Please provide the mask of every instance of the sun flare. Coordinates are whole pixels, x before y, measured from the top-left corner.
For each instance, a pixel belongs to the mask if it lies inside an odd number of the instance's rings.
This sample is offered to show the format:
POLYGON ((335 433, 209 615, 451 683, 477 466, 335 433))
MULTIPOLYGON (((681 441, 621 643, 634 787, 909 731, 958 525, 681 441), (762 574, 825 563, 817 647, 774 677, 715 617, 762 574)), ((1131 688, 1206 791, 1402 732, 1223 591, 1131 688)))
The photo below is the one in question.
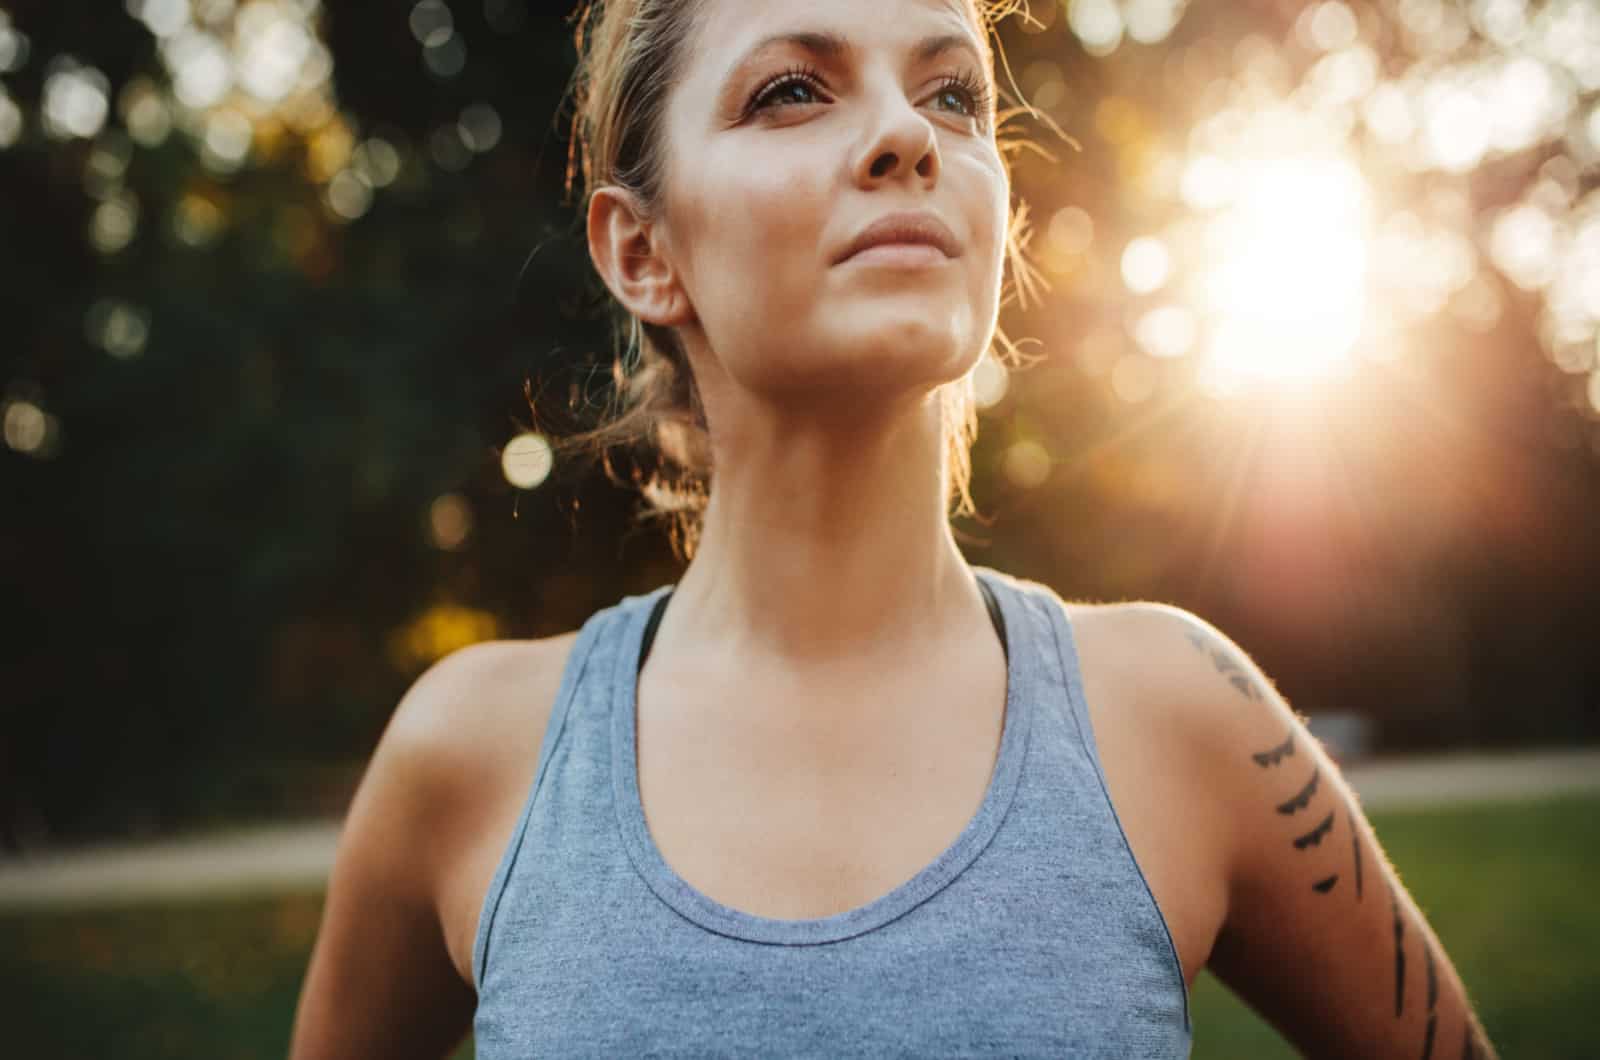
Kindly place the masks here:
POLYGON ((1215 215, 1205 233, 1211 267, 1201 279, 1200 300, 1209 324, 1202 378, 1214 389, 1228 393, 1256 380, 1291 382, 1324 379, 1345 369, 1363 329, 1366 301, 1370 209, 1365 181, 1353 165, 1337 158, 1297 158, 1238 163, 1231 206, 1215 215))

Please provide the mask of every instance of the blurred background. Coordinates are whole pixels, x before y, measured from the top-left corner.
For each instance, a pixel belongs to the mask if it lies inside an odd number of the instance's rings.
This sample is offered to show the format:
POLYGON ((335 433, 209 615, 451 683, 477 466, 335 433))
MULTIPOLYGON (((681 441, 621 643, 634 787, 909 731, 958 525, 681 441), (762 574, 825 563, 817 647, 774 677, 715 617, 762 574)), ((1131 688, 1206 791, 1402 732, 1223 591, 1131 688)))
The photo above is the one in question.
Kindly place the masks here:
MULTIPOLYGON (((617 598, 676 579, 681 568, 662 533, 636 524, 637 496, 587 464, 552 457, 551 440, 591 421, 609 387, 610 334, 565 184, 572 5, 483 0, 326 4, 313 0, 0 1, 0 588, 13 616, 0 656, 0 872, 86 844, 201 834, 244 825, 338 818, 399 695, 430 662, 474 640, 565 632, 617 598)), ((981 363, 974 494, 983 517, 957 523, 968 558, 1087 600, 1160 599, 1203 615, 1248 651, 1345 764, 1464 752, 1487 757, 1600 745, 1600 5, 1591 0, 1039 0, 1003 25, 1004 84, 1039 110, 1009 123, 1017 198, 1027 206, 1033 264, 1001 321, 1017 355, 981 363)), ((1576 890, 1599 863, 1591 798, 1373 817, 1508 1056, 1595 1056, 1600 1040, 1575 1017, 1600 988, 1600 922, 1576 890), (1537 920, 1490 928, 1511 892, 1539 896, 1537 920)), ((13 912, 0 918, 16 988, 79 1010, 98 997, 125 1055, 280 1055, 321 897, 305 893, 179 906, 13 912)), ((1197 994, 1197 1055, 1290 1055, 1207 980, 1197 994)), ((58 1055, 104 1054, 92 1036, 58 1055)))

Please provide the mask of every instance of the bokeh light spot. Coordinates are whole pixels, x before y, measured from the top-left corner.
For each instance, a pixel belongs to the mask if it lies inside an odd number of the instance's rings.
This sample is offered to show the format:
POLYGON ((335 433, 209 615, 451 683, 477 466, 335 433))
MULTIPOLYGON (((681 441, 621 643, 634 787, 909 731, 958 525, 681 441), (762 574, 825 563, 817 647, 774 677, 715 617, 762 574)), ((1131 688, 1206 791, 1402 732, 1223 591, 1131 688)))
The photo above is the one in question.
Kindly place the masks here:
POLYGON ((1490 254, 1495 263, 1511 281, 1526 290, 1536 290, 1549 283, 1554 273, 1556 232, 1555 222, 1539 207, 1529 204, 1521 204, 1499 215, 1492 227, 1489 245, 1490 254))
POLYGON ((1489 145, 1490 115, 1476 95, 1466 88, 1445 82, 1431 83, 1422 97, 1424 141, 1429 158, 1438 167, 1453 172, 1465 172, 1480 163, 1489 145))
POLYGON ((413 37, 424 47, 435 47, 442 44, 450 38, 454 30, 454 22, 452 12, 442 0, 421 0, 411 10, 408 21, 413 37))
POLYGON ((1176 358, 1188 353, 1194 346, 1197 335, 1197 325, 1193 313, 1183 306, 1170 305, 1154 308, 1139 318, 1134 330, 1134 338, 1145 352, 1156 358, 1176 358))
POLYGON ((25 34, 11 26, 4 12, 0 10, 0 73, 12 73, 20 69, 25 65, 31 50, 30 40, 25 34))
POLYGON ((553 468, 553 453, 549 442, 541 434, 530 432, 514 437, 506 446, 502 454, 502 470, 507 482, 518 489, 532 490, 544 483, 553 468))
POLYGON ((437 127, 430 136, 428 142, 429 153, 435 163, 442 169, 448 172, 459 172, 467 167, 473 157, 471 151, 462 139, 459 125, 453 124, 437 127))
POLYGON ((22 110, 0 88, 0 149, 7 148, 15 144, 21 135, 24 123, 22 110))
POLYGON ((33 402, 25 400, 7 401, 0 411, 0 424, 6 445, 16 452, 44 459, 52 454, 54 438, 59 429, 54 417, 33 402))
POLYGON ((1048 247, 1054 253, 1069 257, 1082 254, 1090 247, 1094 234, 1093 220, 1087 212, 1078 206, 1068 206, 1056 212, 1052 217, 1047 232, 1048 247))
POLYGON ((44 84, 42 109, 45 132, 56 139, 93 138, 104 124, 109 111, 109 82, 103 73, 92 67, 80 65, 69 55, 54 61, 44 84))
POLYGON ((134 141, 147 148, 158 146, 169 135, 172 125, 171 113, 162 94, 148 78, 137 77, 126 83, 119 96, 118 108, 129 134, 134 141))
POLYGON ((463 496, 457 493, 449 493, 439 497, 430 505, 428 525, 430 542, 436 549, 449 552, 457 551, 464 547, 471 534, 474 522, 471 507, 463 496))
POLYGON ((1138 353, 1126 353, 1118 359, 1111 373, 1112 390, 1120 400, 1127 404, 1139 404, 1149 399, 1155 392, 1158 381, 1156 369, 1150 358, 1138 353))
POLYGON ((1358 36, 1359 28, 1354 14, 1348 6, 1335 0, 1308 7, 1297 23, 1296 28, 1306 44, 1320 50, 1330 52, 1347 47, 1355 42, 1358 36))
POLYGON ((973 371, 973 389, 975 403, 980 410, 992 409, 1003 400, 1009 390, 1009 372, 994 356, 992 352, 986 352, 980 359, 973 371))
POLYGON ((1024 440, 1015 443, 1008 448, 1003 459, 1003 473, 1009 481, 1020 488, 1033 489, 1048 481, 1052 466, 1050 455, 1040 443, 1030 440, 1024 440))
POLYGON ((236 25, 237 47, 237 76, 241 87, 256 99, 273 105, 286 97, 299 81, 307 60, 312 57, 316 43, 306 27, 275 5, 258 1, 247 5, 240 13, 236 25))
POLYGON ((502 133, 502 124, 499 114, 491 105, 479 102, 463 108, 458 125, 461 140, 468 148, 477 153, 489 152, 499 143, 502 133))
POLYGON ((1127 35, 1136 42, 1143 44, 1156 44, 1166 39, 1180 20, 1187 0, 1126 0, 1123 15, 1127 35))
POLYGON ((360 174, 351 170, 345 170, 335 175, 326 189, 326 200, 329 207, 338 218, 345 221, 353 221, 364 215, 371 206, 373 195, 371 186, 360 174))
POLYGON ((253 137, 253 127, 249 119, 239 112, 231 109, 221 109, 212 112, 205 121, 201 155, 202 163, 209 171, 221 175, 234 173, 243 166, 250 151, 253 137))
POLYGON ((401 157, 397 149, 385 139, 373 136, 361 144, 352 153, 351 166, 374 187, 379 188, 390 186, 398 176, 402 167, 401 157))
POLYGON ((424 65, 430 74, 440 79, 449 79, 459 75, 465 66, 467 58, 466 46, 462 37, 458 34, 452 34, 440 43, 425 46, 423 50, 424 65))
POLYGON ((127 0, 127 9, 130 15, 144 23, 151 33, 158 37, 169 37, 188 24, 189 8, 188 0, 127 0))
POLYGON ((149 318, 143 311, 128 302, 114 298, 103 298, 95 301, 85 315, 85 335, 88 340, 115 358, 126 359, 138 356, 145 348, 149 333, 149 318))
POLYGON ((1068 23, 1072 31, 1089 54, 1097 56, 1109 55, 1120 44, 1124 31, 1124 21, 1121 9, 1114 0, 1068 0, 1068 23))
POLYGON ((184 196, 177 205, 173 217, 173 231, 178 240, 185 245, 196 248, 206 247, 220 235, 224 219, 218 206, 202 195, 191 193, 184 196))
POLYGON ((173 91, 179 101, 191 108, 205 109, 221 101, 233 85, 233 67, 228 49, 214 34, 190 27, 182 30, 162 42, 161 50, 164 61, 173 78, 173 91))
POLYGON ((1128 289, 1135 294, 1151 293, 1161 288, 1168 280, 1171 270, 1171 256, 1165 244, 1157 238, 1145 236, 1134 239, 1126 247, 1121 260, 1121 272, 1128 289))
POLYGON ((91 215, 89 240, 99 253, 108 255, 119 252, 130 243, 137 231, 138 215, 138 199, 130 192, 124 191, 100 204, 91 215))

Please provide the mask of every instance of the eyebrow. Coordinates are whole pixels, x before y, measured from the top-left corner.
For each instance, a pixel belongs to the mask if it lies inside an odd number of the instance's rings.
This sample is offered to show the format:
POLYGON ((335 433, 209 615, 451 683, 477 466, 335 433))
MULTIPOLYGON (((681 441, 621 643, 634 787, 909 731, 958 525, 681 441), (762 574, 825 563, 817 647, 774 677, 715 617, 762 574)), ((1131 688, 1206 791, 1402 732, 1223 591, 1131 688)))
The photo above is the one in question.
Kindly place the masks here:
MULTIPOLYGON (((751 48, 734 66, 735 70, 741 69, 766 50, 783 46, 798 47, 825 59, 834 60, 840 59, 852 50, 849 41, 840 35, 824 31, 804 31, 774 35, 764 38, 751 48)), ((952 50, 965 50, 982 64, 982 54, 969 36, 957 33, 953 33, 926 38, 918 44, 913 53, 914 61, 924 63, 952 50)))

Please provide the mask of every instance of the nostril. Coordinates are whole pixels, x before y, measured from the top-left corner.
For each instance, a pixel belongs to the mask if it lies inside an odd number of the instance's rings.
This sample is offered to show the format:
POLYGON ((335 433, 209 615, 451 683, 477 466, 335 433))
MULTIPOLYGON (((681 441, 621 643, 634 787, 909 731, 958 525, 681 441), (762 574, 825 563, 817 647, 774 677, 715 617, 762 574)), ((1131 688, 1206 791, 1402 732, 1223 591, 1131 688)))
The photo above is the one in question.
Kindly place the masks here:
POLYGON ((922 177, 926 178, 932 175, 934 167, 934 157, 932 152, 923 156, 919 161, 916 167, 917 174, 922 177))
POLYGON ((894 170, 898 164, 898 157, 892 153, 885 153, 876 158, 871 168, 871 173, 874 178, 882 178, 894 170))

